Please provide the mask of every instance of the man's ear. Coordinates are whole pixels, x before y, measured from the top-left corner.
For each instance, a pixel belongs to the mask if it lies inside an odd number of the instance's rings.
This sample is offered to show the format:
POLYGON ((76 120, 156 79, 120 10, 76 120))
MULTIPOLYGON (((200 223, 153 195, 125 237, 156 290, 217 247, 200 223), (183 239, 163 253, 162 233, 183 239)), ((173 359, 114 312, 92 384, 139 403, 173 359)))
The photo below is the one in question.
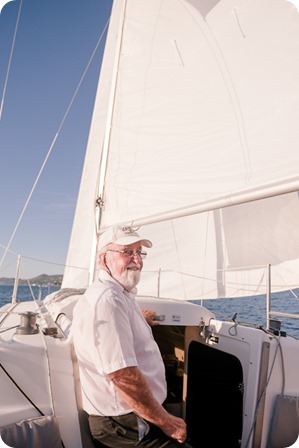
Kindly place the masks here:
POLYGON ((99 262, 101 266, 105 266, 105 260, 106 254, 104 253, 100 253, 99 256, 99 262))

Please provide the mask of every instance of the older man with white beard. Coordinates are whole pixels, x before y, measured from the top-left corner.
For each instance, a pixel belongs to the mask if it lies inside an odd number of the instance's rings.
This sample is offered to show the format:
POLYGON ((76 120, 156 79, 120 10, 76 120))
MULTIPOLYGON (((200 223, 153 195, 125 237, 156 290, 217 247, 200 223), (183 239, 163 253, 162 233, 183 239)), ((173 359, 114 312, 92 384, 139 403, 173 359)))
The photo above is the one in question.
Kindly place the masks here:
POLYGON ((152 243, 130 228, 116 226, 105 232, 100 239, 99 257, 100 267, 99 278, 86 291, 75 307, 72 330, 76 355, 78 360, 82 393, 83 409, 89 414, 89 426, 96 446, 120 448, 137 446, 150 448, 167 447, 190 447, 186 442, 186 426, 183 420, 168 413, 162 405, 167 395, 164 366, 158 346, 154 340, 150 326, 154 324, 154 313, 148 310, 141 311, 135 300, 136 290, 146 254, 142 247, 152 248, 152 243))

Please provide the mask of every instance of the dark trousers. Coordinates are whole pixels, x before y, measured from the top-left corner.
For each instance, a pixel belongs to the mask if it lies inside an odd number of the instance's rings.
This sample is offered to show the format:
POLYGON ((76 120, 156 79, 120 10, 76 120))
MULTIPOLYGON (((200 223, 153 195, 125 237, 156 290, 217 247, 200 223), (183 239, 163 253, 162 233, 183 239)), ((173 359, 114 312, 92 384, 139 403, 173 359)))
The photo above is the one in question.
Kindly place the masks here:
POLYGON ((164 448, 193 448, 187 443, 179 443, 165 435, 158 427, 138 417, 133 412, 122 416, 106 417, 93 415, 89 415, 89 424, 92 435, 94 439, 94 443, 96 447, 122 448, 129 447, 164 448))

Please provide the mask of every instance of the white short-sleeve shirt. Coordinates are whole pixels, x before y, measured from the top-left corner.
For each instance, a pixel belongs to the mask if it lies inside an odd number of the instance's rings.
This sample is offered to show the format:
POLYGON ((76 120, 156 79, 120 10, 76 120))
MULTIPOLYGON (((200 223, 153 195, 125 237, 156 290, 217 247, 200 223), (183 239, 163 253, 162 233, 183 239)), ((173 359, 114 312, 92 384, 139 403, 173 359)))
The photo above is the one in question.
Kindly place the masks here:
POLYGON ((136 290, 129 293, 105 271, 100 271, 99 279, 91 285, 79 300, 74 309, 72 331, 76 355, 78 360, 82 392, 83 408, 89 414, 112 416, 125 414, 133 410, 119 397, 112 381, 110 381, 107 375, 125 367, 138 366, 147 381, 152 392, 158 402, 162 404, 166 397, 167 391, 164 364, 158 347, 153 337, 151 329, 145 320, 138 305, 135 300, 136 290))

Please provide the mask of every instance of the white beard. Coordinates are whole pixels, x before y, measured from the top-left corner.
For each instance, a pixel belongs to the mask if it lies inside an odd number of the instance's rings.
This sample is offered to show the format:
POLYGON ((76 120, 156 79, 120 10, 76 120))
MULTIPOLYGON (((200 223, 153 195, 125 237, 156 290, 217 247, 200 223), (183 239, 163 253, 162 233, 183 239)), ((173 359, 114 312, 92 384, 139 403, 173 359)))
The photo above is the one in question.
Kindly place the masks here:
POLYGON ((113 278, 119 282, 124 288, 125 290, 129 292, 130 291, 139 283, 141 274, 140 266, 138 265, 134 265, 134 267, 130 269, 130 266, 123 272, 119 275, 117 275, 114 271, 114 266, 112 266, 112 270, 111 268, 113 278), (136 269, 137 266, 140 269, 136 269))

